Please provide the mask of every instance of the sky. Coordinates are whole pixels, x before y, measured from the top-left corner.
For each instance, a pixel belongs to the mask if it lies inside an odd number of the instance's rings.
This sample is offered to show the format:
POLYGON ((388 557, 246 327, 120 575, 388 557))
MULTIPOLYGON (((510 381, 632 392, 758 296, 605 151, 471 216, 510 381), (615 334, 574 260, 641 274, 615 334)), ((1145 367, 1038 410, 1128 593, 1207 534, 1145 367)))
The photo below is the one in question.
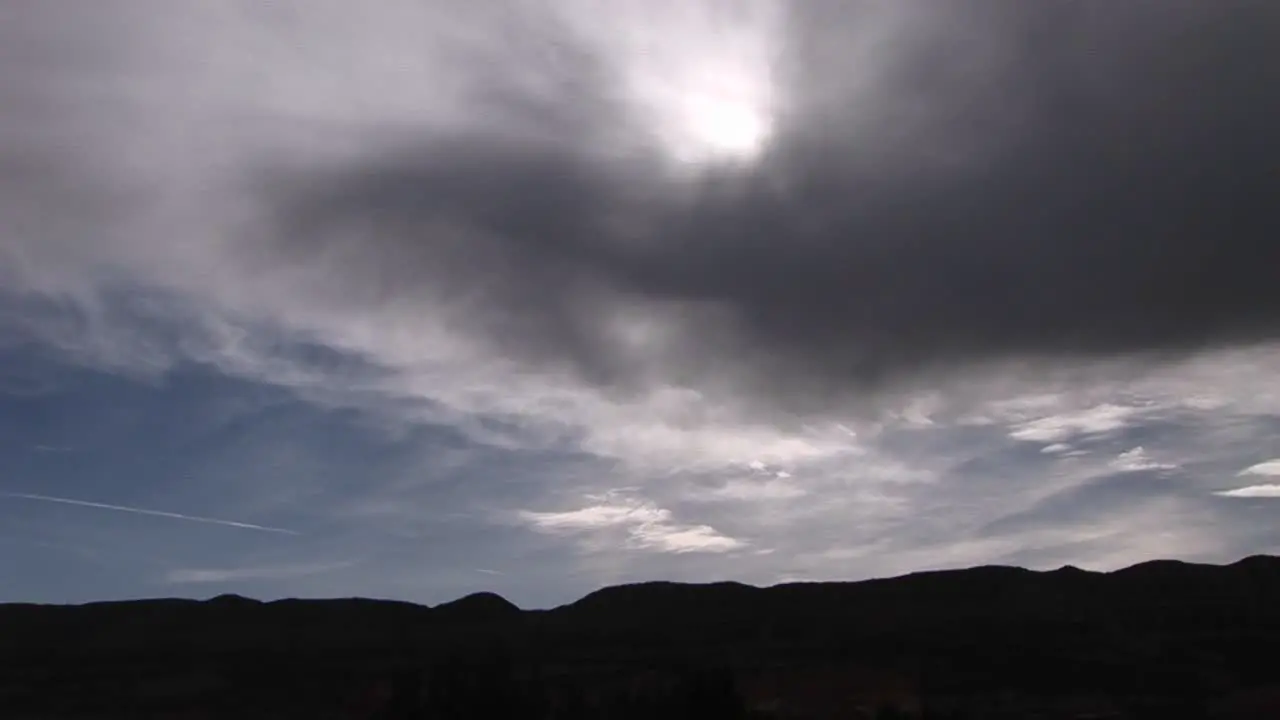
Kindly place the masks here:
POLYGON ((383 597, 433 604, 489 589, 524 607, 555 607, 603 585, 644 580, 778 582, 848 580, 984 564, 1112 569, 1159 557, 1220 563, 1280 549, 1280 202, 1280 5, 1242 0, 1145 2, 980 0, 384 0, 356 5, 345 0, 0 0, 0 601, 69 602, 158 596, 383 597))

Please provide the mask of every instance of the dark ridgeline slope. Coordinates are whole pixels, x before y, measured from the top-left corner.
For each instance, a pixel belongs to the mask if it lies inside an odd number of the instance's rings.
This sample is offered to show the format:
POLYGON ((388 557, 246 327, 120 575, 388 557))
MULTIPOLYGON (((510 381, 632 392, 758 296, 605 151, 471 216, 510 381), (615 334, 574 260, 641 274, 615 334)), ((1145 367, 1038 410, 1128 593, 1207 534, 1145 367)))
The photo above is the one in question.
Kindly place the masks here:
POLYGON ((167 599, 64 606, 0 605, 0 717, 167 717, 187 708, 201 708, 215 717, 422 717, 472 716, 481 711, 532 717, 630 717, 626 712, 699 716, 815 717, 859 706, 892 712, 960 713, 966 708, 982 716, 1069 717, 1086 711, 1123 713, 1119 717, 1209 717, 1280 717, 1280 558, 1257 556, 1224 567, 1157 560, 1103 575, 1068 567, 1044 573, 1003 566, 932 572, 854 583, 794 583, 762 589, 735 583, 695 585, 656 582, 606 588, 551 611, 523 611, 493 593, 479 593, 434 608, 399 602, 352 599, 261 602, 231 595, 203 601, 167 599))

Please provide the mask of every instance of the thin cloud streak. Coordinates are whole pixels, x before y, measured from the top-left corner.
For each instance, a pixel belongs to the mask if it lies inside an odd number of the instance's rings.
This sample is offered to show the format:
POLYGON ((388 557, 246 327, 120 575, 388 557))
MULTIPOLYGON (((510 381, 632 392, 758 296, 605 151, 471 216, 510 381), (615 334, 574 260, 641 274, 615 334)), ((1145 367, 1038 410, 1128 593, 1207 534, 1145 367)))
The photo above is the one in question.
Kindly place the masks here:
POLYGON ((1223 491, 1215 493, 1220 496, 1234 498, 1280 498, 1280 484, 1261 484, 1223 491))
POLYGON ((255 580, 278 581, 316 575, 350 567, 354 562, 338 562, 334 563, 309 563, 264 567, 252 567, 217 569, 176 569, 166 573, 165 580, 172 584, 190 584, 235 582, 255 580))
POLYGON ((144 515, 177 519, 265 532, 290 535, 302 535, 299 531, 236 521, 132 507, 35 494, 6 492, 1 494, 5 497, 63 504, 125 512, 144 515))

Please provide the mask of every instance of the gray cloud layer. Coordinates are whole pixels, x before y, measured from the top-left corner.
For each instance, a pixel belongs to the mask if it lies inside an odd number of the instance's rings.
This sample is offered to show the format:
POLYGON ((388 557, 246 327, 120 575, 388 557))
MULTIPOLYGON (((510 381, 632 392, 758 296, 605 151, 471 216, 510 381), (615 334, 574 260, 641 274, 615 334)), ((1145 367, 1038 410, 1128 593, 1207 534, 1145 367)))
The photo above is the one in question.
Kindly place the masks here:
MULTIPOLYGON (((870 17, 875 4, 808 4, 792 16, 783 48, 788 114, 759 164, 676 184, 642 162, 602 160, 590 145, 454 133, 273 185, 280 224, 272 244, 278 263, 329 262, 330 279, 365 303, 410 298, 419 303, 466 303, 462 325, 506 354, 575 371, 604 385, 673 380, 780 399, 878 383, 995 359, 1084 357, 1186 351, 1270 339, 1280 334, 1279 145, 1273 119, 1280 116, 1280 11, 1268 4, 1179 2, 1127 4, 987 2, 934 12, 921 7, 868 80, 855 55, 860 13, 870 17), (630 344, 612 330, 616 317, 629 309, 645 317, 676 307, 659 322, 675 337, 668 347, 630 344)), ((550 95, 539 117, 561 137, 597 137, 620 116, 608 109, 609 86, 585 89, 588 104, 550 95)), ((532 97, 495 95, 514 118, 530 109, 532 97)))
MULTIPOLYGON (((122 512, 67 513, 66 501, 1 503, 13 539, 119 555, 93 577, 119 588, 124 564, 166 581, 213 581, 252 592, 409 594, 433 603, 487 586, 527 602, 560 602, 603 582, 648 578, 833 578, 986 562, 1113 567, 1156 556, 1225 560, 1278 547, 1273 513, 1280 418, 1276 186, 1280 8, 1242 0, 1076 1, 608 0, 382 0, 362 6, 346 0, 0 0, 0 390, 20 413, 47 407, 59 431, 22 421, 0 450, 17 458, 10 490, 250 520, 304 534, 227 533, 208 523, 125 523, 122 512), (690 140, 683 105, 702 65, 722 66, 773 119, 765 148, 674 164, 690 140), (157 383, 73 374, 61 360, 157 383), (101 486, 104 467, 127 484, 101 486), (122 424, 117 408, 148 421, 122 424)), ((48 572, 41 555, 29 577, 88 588, 86 575, 48 572)))
MULTIPOLYGON (((394 2, 358 19, 335 3, 288 6, 275 13, 207 2, 182 7, 134 0, 73 17, 42 5, 5 1, 1 206, 7 218, 0 254, 4 284, 50 285, 75 262, 102 275, 199 291, 290 328, 329 329, 358 316, 338 332, 354 349, 377 355, 422 316, 489 353, 624 394, 678 385, 776 408, 810 407, 995 361, 1157 356, 1272 340, 1280 333, 1276 117, 1280 115, 1280 9, 1256 2, 1066 3, 799 2, 787 4, 777 26, 719 17, 711 26, 771 37, 775 128, 759 159, 674 178, 644 140, 646 117, 627 102, 623 69, 638 56, 625 17, 585 35, 578 27, 591 14, 568 0, 460 15, 446 2, 394 2)), ((722 37, 658 25, 658 37, 676 37, 674 78, 722 37)))

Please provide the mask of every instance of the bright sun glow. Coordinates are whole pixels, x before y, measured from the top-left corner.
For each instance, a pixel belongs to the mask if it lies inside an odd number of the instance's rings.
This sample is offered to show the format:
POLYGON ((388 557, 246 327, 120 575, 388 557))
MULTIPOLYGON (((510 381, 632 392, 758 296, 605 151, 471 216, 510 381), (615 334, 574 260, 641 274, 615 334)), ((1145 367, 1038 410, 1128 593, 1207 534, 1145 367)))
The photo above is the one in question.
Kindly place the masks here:
POLYGON ((680 163, 697 166, 709 164, 744 163, 755 161, 766 147, 772 130, 767 84, 760 69, 730 58, 730 62, 715 62, 701 68, 686 67, 669 75, 648 78, 640 93, 651 130, 667 154, 680 163))
POLYGON ((775 128, 773 74, 781 17, 778 0, 611 0, 603 5, 565 0, 578 10, 570 16, 577 22, 587 22, 586 35, 595 38, 618 70, 619 89, 634 122, 630 129, 646 151, 652 151, 686 171, 714 165, 755 163, 767 148, 775 128))
POLYGON ((687 143, 696 147, 689 148, 694 154, 744 160, 754 158, 762 149, 768 134, 768 122, 759 111, 748 104, 715 98, 695 98, 687 103, 685 123, 688 136, 687 143))

